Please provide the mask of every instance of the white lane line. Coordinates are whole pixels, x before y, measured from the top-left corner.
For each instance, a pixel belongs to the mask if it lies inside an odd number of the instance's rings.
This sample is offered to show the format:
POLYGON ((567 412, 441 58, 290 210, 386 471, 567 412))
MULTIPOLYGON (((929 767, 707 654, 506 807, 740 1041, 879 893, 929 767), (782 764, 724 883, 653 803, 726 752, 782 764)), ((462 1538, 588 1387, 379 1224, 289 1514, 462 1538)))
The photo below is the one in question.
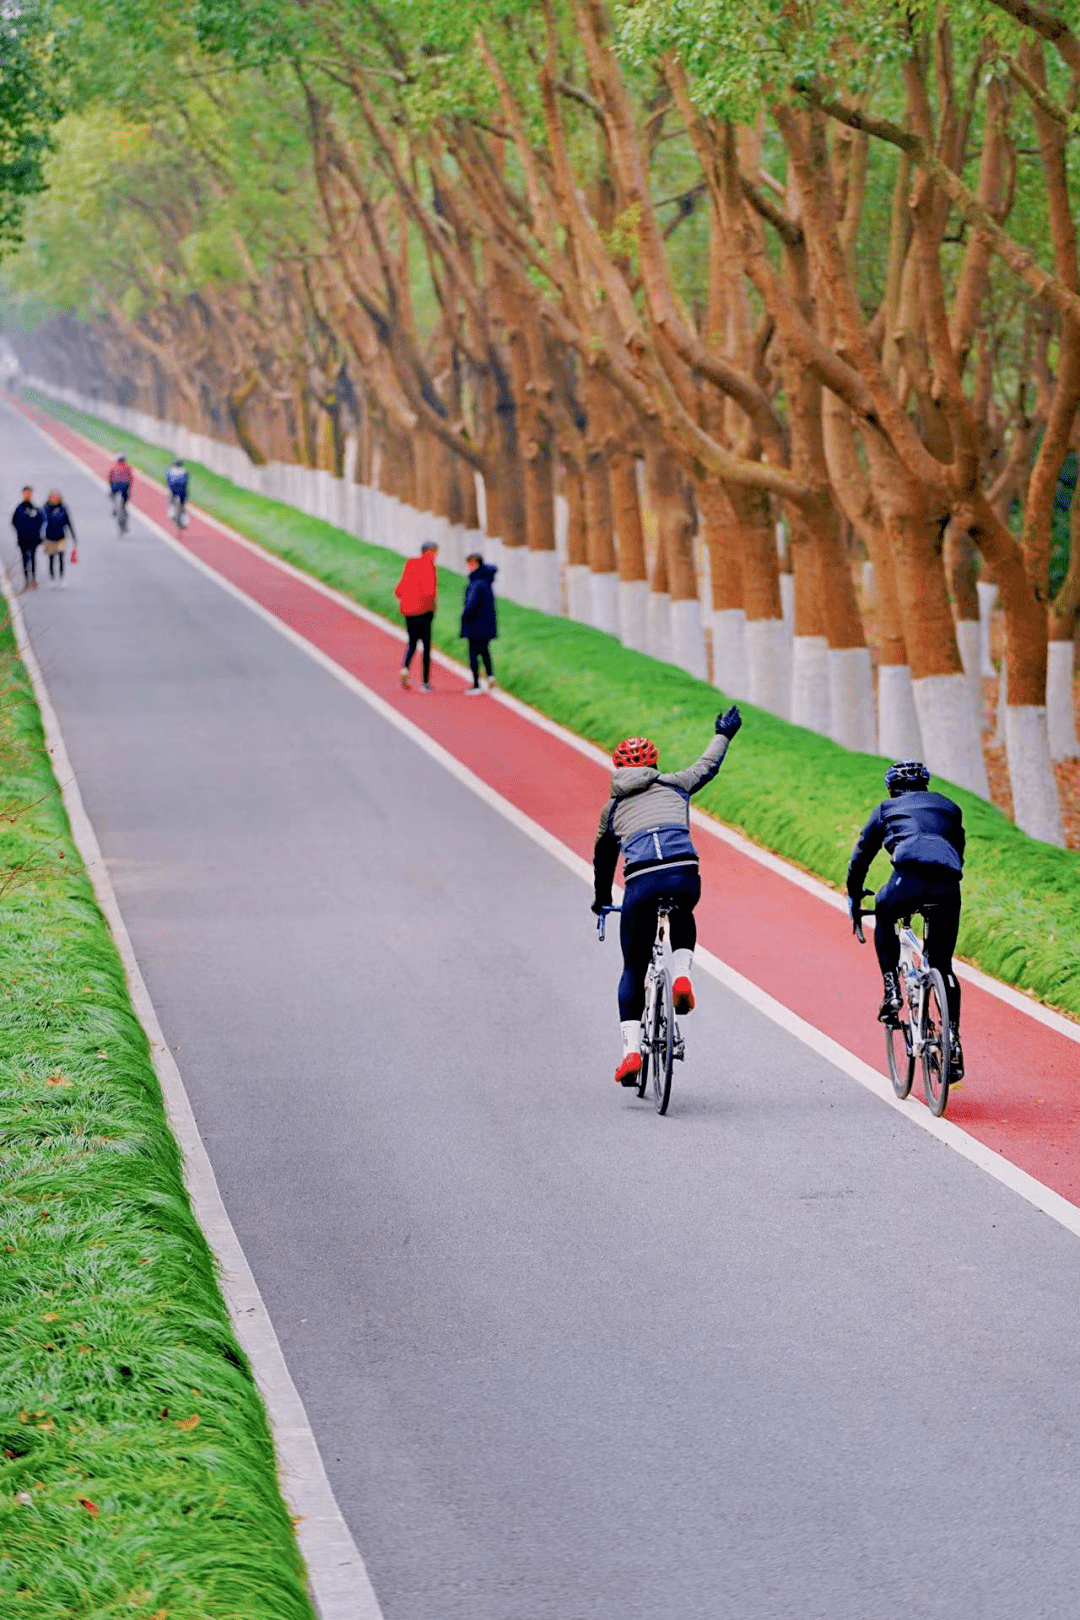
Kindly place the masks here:
MULTIPOLYGON (((755 843, 716 817, 695 807, 691 809, 691 821, 698 828, 840 912, 847 912, 846 898, 818 878, 755 843)), ((359 619, 404 644, 408 639, 403 629, 302 570, 197 507, 191 507, 205 523, 235 543, 330 600, 359 619)), ((1035 997, 1002 982, 959 959, 954 964, 957 976, 1080 1045, 1080 1024, 1038 1001, 1035 997)), ((557 722, 509 694, 498 689, 489 696, 606 770, 610 772, 610 756, 596 745, 566 729, 557 722)), ((433 648, 432 662, 466 679, 472 678, 468 667, 433 648)), ((55 442, 37 423, 31 423, 45 439, 88 475, 96 477, 76 456, 55 442)), ((102 449, 76 430, 61 424, 96 453, 102 449)), ((165 532, 140 510, 139 515, 161 535, 165 532)))
MULTIPOLYGON (((936 1119, 926 1107, 910 1098, 899 1101, 884 1076, 707 950, 695 952, 698 963, 730 991, 930 1135, 946 1145, 1074 1234, 1080 1236, 1080 1208, 946 1119, 936 1119)), ((440 765, 454 778, 587 884, 592 882, 592 866, 465 766, 450 752, 361 681, 194 554, 152 520, 139 513, 143 521, 178 554, 306 654, 440 765)), ((362 608, 359 615, 383 627, 385 622, 362 608)), ((262 558, 269 554, 247 541, 262 558)), ((290 569, 307 585, 308 576, 290 569)), ((532 718, 532 711, 520 704, 523 713, 532 718)))
MULTIPOLYGON (((221 1284, 237 1337, 249 1359, 267 1409, 279 1465, 279 1483, 293 1519, 320 1620, 382 1620, 382 1612, 359 1551, 335 1499, 309 1421, 259 1290, 226 1210, 177 1065, 168 1046, 143 978, 92 823, 85 809, 70 758, 21 611, 6 574, 0 571, 0 586, 7 600, 17 644, 38 701, 47 747, 76 842, 124 966, 133 1004, 148 1037, 172 1132, 181 1146, 185 1182, 196 1217, 219 1263, 221 1284)), ((46 442, 104 489, 104 481, 39 428, 46 442)), ((190 560, 196 560, 140 512, 139 517, 190 560)), ((207 569, 216 583, 227 583, 207 569)))

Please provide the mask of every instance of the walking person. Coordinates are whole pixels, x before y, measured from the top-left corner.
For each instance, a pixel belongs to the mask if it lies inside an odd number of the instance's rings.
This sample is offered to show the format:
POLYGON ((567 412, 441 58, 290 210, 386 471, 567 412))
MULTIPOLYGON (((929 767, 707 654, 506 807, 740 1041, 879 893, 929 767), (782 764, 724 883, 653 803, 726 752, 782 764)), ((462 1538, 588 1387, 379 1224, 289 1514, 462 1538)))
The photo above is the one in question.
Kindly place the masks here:
POLYGON ((495 684, 490 644, 497 636, 497 618, 493 587, 497 566, 485 563, 480 553, 473 553, 465 560, 468 572, 461 623, 461 637, 469 643, 469 662, 474 682, 465 695, 478 695, 491 690, 495 684), (480 676, 481 662, 486 673, 480 676))
POLYGON ((44 552, 48 556, 50 580, 57 579, 59 586, 63 588, 65 581, 65 556, 68 534, 72 542, 72 563, 76 560, 76 538, 72 523, 60 493, 54 490, 49 495, 43 508, 44 530, 44 552))
POLYGON ((22 492, 22 499, 15 509, 11 520, 15 531, 24 573, 24 590, 36 589, 36 556, 42 533, 44 514, 33 502, 31 486, 25 486, 22 492))
POLYGON ((407 560, 395 591, 408 633, 408 642, 400 672, 401 684, 407 690, 411 685, 410 665, 418 646, 422 649, 423 692, 431 692, 431 637, 432 623, 437 604, 437 544, 431 541, 423 543, 419 556, 407 560))

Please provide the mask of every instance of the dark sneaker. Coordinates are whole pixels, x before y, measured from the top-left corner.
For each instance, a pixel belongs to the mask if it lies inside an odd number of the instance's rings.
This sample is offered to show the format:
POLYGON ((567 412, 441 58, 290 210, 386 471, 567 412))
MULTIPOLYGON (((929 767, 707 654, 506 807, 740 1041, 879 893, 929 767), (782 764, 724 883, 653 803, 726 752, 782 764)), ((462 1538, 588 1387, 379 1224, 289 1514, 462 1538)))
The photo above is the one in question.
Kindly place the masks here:
POLYGON ((632 1051, 625 1056, 615 1074, 615 1083, 625 1087, 637 1086, 642 1065, 642 1060, 640 1052, 632 1051))
POLYGON ((959 1031, 957 1025, 950 1025, 950 1058, 951 1082, 957 1084, 964 1078, 964 1059, 959 1031))
POLYGON ((878 1015, 879 1022, 890 1025, 897 1025, 903 1004, 896 973, 883 974, 884 994, 878 1015))

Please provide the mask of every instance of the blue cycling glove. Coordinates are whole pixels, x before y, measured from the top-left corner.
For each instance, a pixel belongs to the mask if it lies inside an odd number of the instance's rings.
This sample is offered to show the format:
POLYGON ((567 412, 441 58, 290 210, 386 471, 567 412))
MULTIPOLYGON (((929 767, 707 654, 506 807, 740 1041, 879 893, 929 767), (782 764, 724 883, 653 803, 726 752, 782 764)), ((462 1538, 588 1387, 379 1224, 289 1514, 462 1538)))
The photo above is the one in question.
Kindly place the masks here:
POLYGON ((723 714, 717 716, 715 726, 716 733, 724 736, 729 739, 733 738, 742 725, 742 718, 737 705, 733 705, 723 714))

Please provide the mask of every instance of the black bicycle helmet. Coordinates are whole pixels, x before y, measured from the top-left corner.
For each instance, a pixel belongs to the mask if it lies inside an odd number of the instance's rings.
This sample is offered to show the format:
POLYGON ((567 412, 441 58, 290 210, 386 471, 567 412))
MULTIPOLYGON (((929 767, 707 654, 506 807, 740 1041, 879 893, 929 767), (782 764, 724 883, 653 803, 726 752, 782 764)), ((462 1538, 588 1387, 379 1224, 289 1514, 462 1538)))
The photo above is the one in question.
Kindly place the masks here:
POLYGON ((885 784, 890 795, 900 792, 925 790, 929 784, 930 774, 924 763, 914 760, 903 760, 895 763, 886 771, 884 778, 885 784))

